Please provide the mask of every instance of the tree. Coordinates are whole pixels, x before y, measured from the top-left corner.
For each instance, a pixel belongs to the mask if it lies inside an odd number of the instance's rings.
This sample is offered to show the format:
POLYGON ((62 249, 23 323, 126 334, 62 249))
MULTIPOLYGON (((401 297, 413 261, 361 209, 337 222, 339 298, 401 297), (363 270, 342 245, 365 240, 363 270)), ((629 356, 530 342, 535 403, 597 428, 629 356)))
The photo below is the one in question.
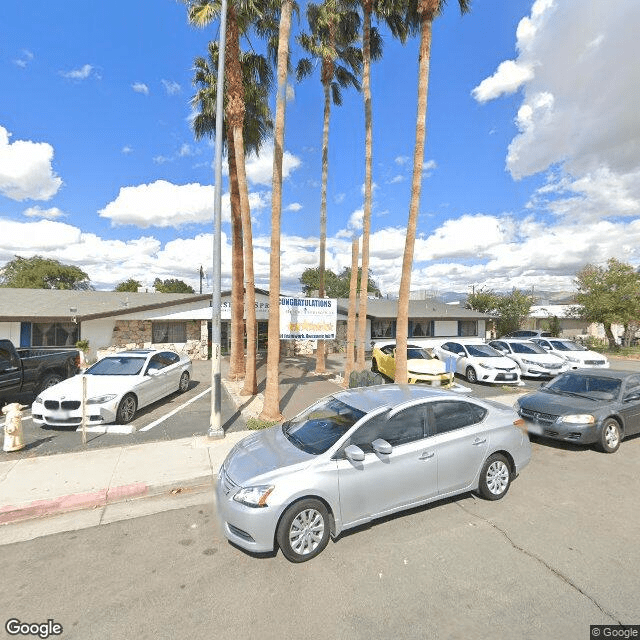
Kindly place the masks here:
POLYGON ((114 289, 114 291, 121 292, 137 292, 142 285, 140 282, 132 278, 130 278, 118 284, 114 289))
POLYGON ((349 285, 349 300, 347 326, 346 341, 346 356, 344 382, 344 386, 348 387, 351 373, 355 368, 355 342, 357 291, 358 269, 358 261, 359 243, 358 238, 354 235, 352 242, 352 264, 349 285))
POLYGON ((496 326, 496 331, 499 336, 518 330, 523 322, 528 316, 534 300, 531 295, 514 288, 510 294, 502 294, 496 293, 489 289, 480 288, 477 292, 468 295, 465 305, 466 308, 495 316, 493 321, 496 326))
MULTIPOLYGON (((227 3, 225 75, 227 98, 225 113, 227 125, 232 135, 239 191, 245 259, 244 263, 246 300, 247 362, 244 384, 241 395, 255 395, 257 391, 256 360, 256 346, 255 281, 253 261, 253 247, 248 190, 245 167, 244 123, 246 107, 245 103, 243 74, 241 65, 240 36, 254 26, 260 31, 271 22, 262 23, 259 3, 236 1, 227 3)), ((192 24, 201 27, 207 26, 219 15, 222 7, 219 0, 186 0, 189 6, 189 19, 192 24)), ((268 28, 262 33, 269 33, 268 28)))
POLYGON ((0 286, 14 288, 49 289, 80 290, 87 290, 92 289, 87 273, 76 266, 63 264, 56 260, 37 255, 30 258, 25 258, 17 256, 0 269, 0 286))
MULTIPOLYGON (((228 152, 231 209, 232 247, 231 339, 229 374, 230 379, 242 378, 245 374, 244 321, 244 272, 243 237, 240 192, 234 141, 227 131, 229 118, 225 117, 223 129, 223 142, 228 152)), ((268 102, 273 76, 272 70, 264 56, 251 52, 240 52, 240 64, 243 76, 245 111, 243 127, 244 133, 244 155, 254 152, 258 155, 262 144, 274 127, 268 102)), ((200 110, 192 122, 196 139, 215 135, 216 119, 217 79, 219 48, 218 42, 209 42, 207 59, 198 56, 194 62, 195 73, 193 83, 198 89, 191 105, 200 110)), ((230 102, 227 98, 224 111, 225 115, 230 102)), ((247 253, 253 253, 248 247, 247 253)))
POLYGON ((282 0, 280 15, 277 51, 277 87, 272 189, 270 272, 270 284, 267 363, 266 380, 263 407, 260 418, 264 420, 278 420, 282 418, 279 408, 279 357, 280 347, 279 331, 280 249, 281 218, 282 198, 282 174, 286 104, 286 91, 289 56, 289 43, 291 27, 291 20, 294 7, 294 0, 282 0))
MULTIPOLYGON (((302 33, 298 38, 299 43, 308 56, 299 61, 296 69, 298 81, 310 75, 314 68, 314 61, 320 61, 320 77, 324 98, 324 107, 322 145, 322 167, 318 297, 323 298, 325 294, 325 266, 327 205, 326 200, 328 176, 328 151, 331 102, 338 106, 342 104, 342 88, 353 87, 360 91, 359 75, 362 67, 362 52, 356 45, 359 36, 360 18, 357 12, 349 9, 346 2, 339 0, 326 0, 321 4, 308 3, 307 8, 307 17, 310 33, 302 33)), ((324 341, 320 340, 317 347, 316 358, 316 373, 326 373, 325 360, 324 341)))
POLYGON ((629 342, 633 327, 637 325, 640 314, 640 274, 630 265, 613 258, 608 260, 606 268, 588 263, 576 276, 577 293, 575 299, 579 306, 577 312, 582 318, 590 322, 603 323, 610 349, 618 349, 617 342, 612 330, 612 324, 623 324, 625 328, 625 342, 629 342))
MULTIPOLYGON (((338 276, 332 270, 325 270, 325 292, 328 297, 333 298, 347 298, 350 294, 350 285, 352 268, 346 266, 338 276)), ((307 268, 302 274, 299 280, 302 285, 302 289, 305 296, 310 297, 314 296, 319 289, 320 273, 319 267, 314 268, 307 268)), ((381 295, 380 291, 370 272, 366 291, 377 296, 381 295)), ((361 269, 358 269, 356 273, 357 281, 357 291, 360 287, 361 275, 361 269)))
MULTIPOLYGON (((399 295, 398 306, 396 345, 396 363, 395 382, 407 383, 407 350, 409 299, 412 266, 420 198, 426 134, 426 119, 433 19, 442 12, 446 0, 417 0, 416 10, 409 10, 407 18, 412 28, 419 26, 420 30, 419 70, 418 75, 418 101, 411 196, 399 295)), ((458 0, 460 11, 465 14, 470 8, 470 0, 458 0)))
POLYGON ((195 293, 194 289, 183 281, 178 279, 169 279, 161 280, 160 278, 156 278, 153 285, 156 291, 160 293, 195 293))
MULTIPOLYGON (((382 39, 376 27, 371 26, 372 14, 384 20, 394 36, 405 42, 408 33, 407 26, 401 15, 402 1, 398 2, 381 0, 362 0, 363 14, 362 44, 363 58, 363 71, 362 84, 365 120, 365 172, 362 247, 362 271, 369 272, 369 250, 372 202, 372 162, 373 134, 371 88, 371 62, 382 57, 382 39)), ((365 369, 365 341, 368 292, 363 287, 360 291, 358 312, 357 347, 357 368, 365 369)))

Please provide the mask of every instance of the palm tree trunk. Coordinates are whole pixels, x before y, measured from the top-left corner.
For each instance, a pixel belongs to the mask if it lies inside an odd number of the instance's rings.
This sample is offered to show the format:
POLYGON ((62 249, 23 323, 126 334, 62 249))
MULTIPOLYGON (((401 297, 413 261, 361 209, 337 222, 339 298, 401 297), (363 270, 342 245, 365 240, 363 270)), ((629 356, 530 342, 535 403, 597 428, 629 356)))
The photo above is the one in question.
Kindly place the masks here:
POLYGON ((350 285, 349 303, 347 325, 346 356, 344 383, 345 388, 349 386, 349 378, 355 366, 354 354, 357 295, 358 263, 359 245, 358 239, 355 235, 352 241, 352 257, 350 285))
POLYGON ((235 146, 233 142, 233 136, 227 136, 231 206, 232 248, 232 281, 231 304, 231 343, 230 354, 229 379, 236 380, 244 377, 245 371, 244 344, 244 274, 243 241, 240 194, 238 183, 237 168, 235 156, 235 146))
POLYGON ((407 347, 409 299, 415 240, 421 193, 422 172, 426 134, 426 121, 433 13, 425 10, 421 14, 421 32, 419 62, 418 97, 418 108, 416 128, 416 138, 413 163, 413 174, 410 206, 399 295, 396 334, 396 361, 395 383, 407 383, 407 347))
POLYGON ((282 195, 282 166, 283 160, 287 78, 289 51, 289 44, 293 0, 283 0, 281 8, 277 61, 277 93, 274 138, 274 149, 272 191, 271 240, 268 343, 266 383, 263 408, 260 417, 265 420, 282 420, 279 408, 279 377, 280 333, 279 320, 280 316, 279 301, 280 279, 280 238, 282 195))
POLYGON ((360 296, 358 314, 357 361, 357 368, 361 370, 365 369, 366 331, 366 324, 368 289, 369 261, 369 248, 372 199, 372 115, 370 77, 371 63, 370 38, 371 14, 371 1, 367 0, 363 5, 363 92, 365 116, 365 192, 363 218, 362 257, 362 267, 360 281, 360 296))
MULTIPOLYGON (((325 271, 326 249, 327 207, 328 160, 329 127, 331 106, 330 91, 330 85, 327 83, 323 83, 324 97, 324 111, 323 130, 322 153, 322 173, 321 196, 320 229, 319 262, 319 298, 325 298, 325 271)), ((316 367, 315 373, 322 374, 326 373, 325 358, 325 340, 317 340, 316 367)))

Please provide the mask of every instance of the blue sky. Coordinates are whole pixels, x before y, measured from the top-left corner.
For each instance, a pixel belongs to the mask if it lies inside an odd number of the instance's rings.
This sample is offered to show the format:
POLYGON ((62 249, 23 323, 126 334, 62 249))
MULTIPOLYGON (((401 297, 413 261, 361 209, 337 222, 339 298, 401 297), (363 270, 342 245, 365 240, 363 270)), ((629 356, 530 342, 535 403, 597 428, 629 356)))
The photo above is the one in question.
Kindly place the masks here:
MULTIPOLYGON (((588 262, 603 263, 612 256, 636 266, 640 264, 640 121, 637 104, 640 91, 640 47, 634 29, 640 20, 638 0, 617 0, 614 7, 596 0, 474 0, 471 13, 461 16, 453 0, 434 26, 422 195, 411 289, 468 292, 473 285, 508 291, 512 287, 571 290, 575 273, 588 262)), ((207 41, 218 38, 217 23, 201 31, 187 25, 185 5, 173 0, 117 0, 107 3, 33 1, 0 3, 0 90, 0 265, 16 256, 44 255, 85 269, 97 289, 110 289, 130 276, 149 286, 155 277, 184 279, 197 289, 199 265, 211 272, 214 148, 209 140, 196 142, 190 129, 193 58, 205 54, 207 41)), ((417 41, 398 44, 385 34, 385 57, 373 66, 374 174, 371 268, 384 293, 397 293, 408 211, 416 113, 417 41)), ((292 77, 287 108, 282 233, 282 293, 299 293, 299 275, 305 268, 317 266, 321 175, 322 93, 317 74, 297 85, 292 77)), ((364 181, 364 116, 361 96, 352 91, 332 112, 329 161, 327 266, 337 272, 350 264, 352 234, 360 232, 364 181)), ((258 158, 248 158, 257 286, 268 287, 272 147, 268 142, 258 158)), ((223 287, 229 287, 230 261, 228 187, 223 183, 223 287)), ((301 54, 292 40, 293 61, 301 54)))

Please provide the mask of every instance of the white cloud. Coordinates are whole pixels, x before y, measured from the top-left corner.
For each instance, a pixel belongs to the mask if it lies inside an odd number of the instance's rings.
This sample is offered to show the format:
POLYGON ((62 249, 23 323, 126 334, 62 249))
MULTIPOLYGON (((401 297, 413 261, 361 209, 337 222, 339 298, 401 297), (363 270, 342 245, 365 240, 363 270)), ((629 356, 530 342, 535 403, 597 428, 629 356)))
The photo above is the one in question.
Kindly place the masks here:
POLYGON ((161 82, 165 90, 168 95, 174 95, 180 92, 181 88, 180 84, 174 81, 162 79, 161 82))
POLYGON ((24 68, 34 59, 34 55, 31 51, 24 49, 21 53, 21 57, 13 60, 14 64, 19 67, 24 68))
POLYGON ((134 148, 128 145, 126 145, 122 148, 121 152, 126 155, 132 153, 134 148))
POLYGON ((38 218, 50 220, 55 220, 62 217, 66 217, 66 214, 58 208, 54 207, 46 209, 42 209, 42 208, 38 206, 34 206, 27 209, 23 212, 23 216, 31 218, 38 218))
POLYGON ((483 80, 478 86, 473 89, 472 94, 477 101, 482 103, 505 94, 511 94, 518 90, 524 83, 532 79, 535 74, 531 65, 520 64, 512 60, 508 60, 501 63, 495 73, 490 77, 483 80))
POLYGON ((284 211, 289 211, 296 212, 300 211, 303 207, 300 203, 296 202, 293 202, 285 207, 284 211))
POLYGON ((422 171, 426 177, 430 177, 433 172, 436 168, 437 164, 434 160, 430 160, 423 163, 422 171))
MULTIPOLYGON (((246 173, 248 181, 253 184, 261 184, 270 187, 272 183, 273 169, 273 142, 271 141, 263 146, 259 156, 252 154, 246 159, 246 173)), ((283 155, 283 179, 287 179, 302 163, 300 159, 286 150, 283 155)))
POLYGON ((134 92, 140 93, 144 95, 149 95, 149 89, 147 85, 143 83, 137 82, 131 85, 132 88, 134 92))
POLYGON ((61 70, 60 75, 65 78, 79 81, 84 80, 91 76, 94 67, 89 64, 85 64, 80 68, 64 72, 61 70))
POLYGON ((39 200, 48 200, 55 195, 62 185, 62 179, 55 175, 52 165, 54 151, 52 146, 46 143, 39 143, 21 140, 17 140, 12 143, 8 142, 11 134, 0 125, 0 194, 17 201, 28 199, 39 200))

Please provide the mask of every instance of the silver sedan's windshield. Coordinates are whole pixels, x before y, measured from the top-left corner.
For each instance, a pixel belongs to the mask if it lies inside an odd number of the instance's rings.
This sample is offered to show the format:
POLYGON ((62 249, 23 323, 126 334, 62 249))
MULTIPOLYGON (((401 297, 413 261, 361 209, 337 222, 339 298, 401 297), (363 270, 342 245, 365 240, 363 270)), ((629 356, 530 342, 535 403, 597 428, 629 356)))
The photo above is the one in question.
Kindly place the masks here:
POLYGON ((91 367, 86 370, 86 374, 97 375, 136 375, 140 373, 145 362, 145 358, 133 357, 115 357, 107 357, 99 361, 91 367))
POLYGON ((332 397, 320 401, 282 426, 284 435, 296 446, 306 452, 316 455, 323 453, 328 449, 358 421, 365 413, 332 397))

